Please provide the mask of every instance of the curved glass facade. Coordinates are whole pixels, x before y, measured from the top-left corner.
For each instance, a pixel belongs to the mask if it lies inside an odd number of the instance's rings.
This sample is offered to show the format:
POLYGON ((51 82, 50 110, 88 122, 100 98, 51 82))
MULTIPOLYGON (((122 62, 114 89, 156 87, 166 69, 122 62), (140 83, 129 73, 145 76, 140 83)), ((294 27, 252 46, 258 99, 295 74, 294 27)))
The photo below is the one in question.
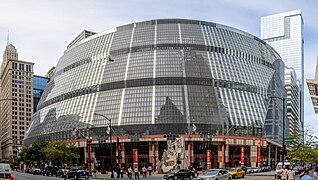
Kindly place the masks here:
POLYGON ((70 139, 73 127, 80 129, 88 129, 96 133, 108 125, 108 121, 103 117, 94 115, 94 113, 103 114, 112 120, 112 125, 117 135, 168 134, 181 134, 192 133, 192 127, 196 126, 196 133, 205 134, 226 134, 233 133, 234 126, 239 127, 241 135, 249 135, 257 133, 258 129, 264 126, 266 111, 266 99, 269 86, 275 72, 273 63, 280 58, 274 50, 260 39, 237 29, 214 23, 194 20, 176 19, 159 19, 129 24, 96 34, 84 39, 68 48, 58 62, 54 76, 45 89, 26 135, 24 144, 29 144, 38 140, 47 140, 70 139), (108 61, 109 54, 114 61, 108 61))

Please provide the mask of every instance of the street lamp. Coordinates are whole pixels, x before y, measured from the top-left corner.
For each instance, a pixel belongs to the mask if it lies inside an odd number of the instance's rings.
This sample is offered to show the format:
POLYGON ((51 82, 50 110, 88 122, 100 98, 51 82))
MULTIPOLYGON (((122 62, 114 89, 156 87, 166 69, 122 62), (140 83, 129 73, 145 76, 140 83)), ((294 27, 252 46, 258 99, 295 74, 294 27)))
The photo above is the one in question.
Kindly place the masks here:
MULTIPOLYGON (((88 126, 87 128, 88 136, 86 138, 87 145, 88 161, 87 159, 88 169, 89 173, 92 174, 92 163, 93 161, 91 155, 92 142, 92 138, 90 137, 89 128, 88 126)), ((72 137, 74 135, 75 137, 76 133, 76 128, 73 127, 72 133, 72 137)), ((82 132, 78 131, 81 136, 85 138, 85 136, 82 132)))
POLYGON ((94 113, 94 115, 100 116, 105 118, 105 119, 109 121, 110 125, 109 124, 110 130, 110 134, 109 132, 110 136, 110 144, 111 158, 111 178, 114 178, 113 167, 113 162, 112 153, 113 155, 112 150, 112 131, 111 124, 112 120, 105 116, 105 115, 97 113, 94 113))
POLYGON ((286 147, 285 149, 285 98, 283 98, 275 96, 268 97, 271 99, 279 99, 283 101, 283 139, 282 143, 283 147, 282 160, 283 158, 282 165, 284 165, 285 158, 284 160, 285 151, 286 147))

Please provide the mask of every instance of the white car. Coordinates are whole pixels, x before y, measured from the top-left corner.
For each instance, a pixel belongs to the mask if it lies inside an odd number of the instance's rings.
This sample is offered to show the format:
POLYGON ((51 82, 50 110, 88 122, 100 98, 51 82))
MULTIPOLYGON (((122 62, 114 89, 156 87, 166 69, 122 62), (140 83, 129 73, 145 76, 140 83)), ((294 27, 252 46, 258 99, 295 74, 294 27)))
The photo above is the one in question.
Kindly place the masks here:
POLYGON ((11 175, 11 168, 9 164, 5 163, 0 163, 0 177, 8 177, 8 179, 11 175))
POLYGON ((260 171, 260 169, 256 167, 254 168, 252 168, 252 172, 255 173, 261 172, 260 171))
POLYGON ((210 169, 200 174, 197 178, 199 180, 231 180, 232 178, 231 174, 227 171, 222 169, 210 169))

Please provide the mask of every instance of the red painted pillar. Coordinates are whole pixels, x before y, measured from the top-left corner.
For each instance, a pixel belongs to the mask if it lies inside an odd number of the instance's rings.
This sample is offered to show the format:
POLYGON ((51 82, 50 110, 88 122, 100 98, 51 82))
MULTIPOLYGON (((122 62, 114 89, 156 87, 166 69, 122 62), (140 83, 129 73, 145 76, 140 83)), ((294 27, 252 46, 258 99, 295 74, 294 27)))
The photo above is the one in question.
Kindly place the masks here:
POLYGON ((152 146, 153 160, 152 161, 153 171, 155 171, 156 167, 156 151, 155 142, 152 142, 152 146))
POLYGON ((188 145, 188 160, 187 158, 188 162, 188 166, 191 166, 191 143, 189 140, 188 145))
POLYGON ((218 156, 219 168, 224 168, 224 144, 220 145, 218 145, 218 156))
POLYGON ((260 140, 258 140, 258 151, 257 158, 258 168, 260 168, 261 164, 260 165, 260 160, 261 152, 260 154, 261 151, 260 140))
POLYGON ((138 169, 138 149, 133 149, 133 167, 136 168, 137 167, 138 169))
POLYGON ((211 169, 211 161, 212 163, 211 159, 212 155, 211 149, 207 149, 207 169, 211 169))
POLYGON ((241 146, 241 166, 244 166, 244 158, 245 154, 244 153, 245 147, 243 146, 241 146))
POLYGON ((225 168, 224 158, 225 150, 225 146, 226 145, 222 144, 222 168, 225 168))

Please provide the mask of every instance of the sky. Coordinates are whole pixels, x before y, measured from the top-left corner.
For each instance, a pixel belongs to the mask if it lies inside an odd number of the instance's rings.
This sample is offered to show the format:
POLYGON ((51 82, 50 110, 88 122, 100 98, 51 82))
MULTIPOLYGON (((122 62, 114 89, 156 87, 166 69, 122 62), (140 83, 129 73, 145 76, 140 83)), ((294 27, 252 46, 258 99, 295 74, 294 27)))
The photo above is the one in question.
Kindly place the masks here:
MULTIPOLYGON (((26 1, 20 0, 0 0, 0 52, 3 52, 7 43, 7 35, 9 30, 9 42, 13 44, 18 50, 20 60, 31 61, 35 63, 34 71, 36 75, 44 75, 51 67, 56 65, 66 47, 79 33, 85 29, 90 31, 99 32, 113 28, 117 26, 139 21, 162 18, 182 18, 202 20, 219 23, 240 29, 256 36, 260 37, 260 17, 282 12, 301 9, 304 21, 305 54, 305 79, 313 79, 314 77, 316 63, 318 52, 318 24, 317 19, 318 1, 316 0, 244 0, 115 0, 35 0, 30 0, 26 1)), ((317 116, 314 112, 308 90, 306 84, 305 89, 305 126, 312 130, 318 136, 318 123, 317 116)))

